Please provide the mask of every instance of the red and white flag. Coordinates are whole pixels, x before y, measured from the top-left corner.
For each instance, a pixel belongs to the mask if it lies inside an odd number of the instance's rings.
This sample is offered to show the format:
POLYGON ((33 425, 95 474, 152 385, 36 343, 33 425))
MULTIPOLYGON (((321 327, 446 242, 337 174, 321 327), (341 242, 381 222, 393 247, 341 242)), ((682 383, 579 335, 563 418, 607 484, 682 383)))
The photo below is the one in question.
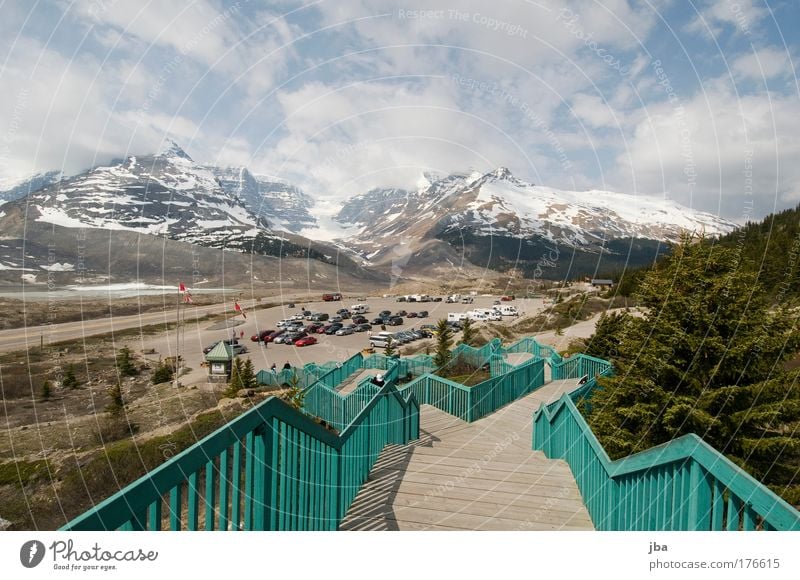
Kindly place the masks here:
POLYGON ((179 283, 179 292, 184 295, 183 296, 183 302, 192 304, 192 299, 191 294, 187 289, 183 283, 179 283))
POLYGON ((240 313, 243 317, 245 319, 246 319, 246 315, 244 311, 238 302, 235 302, 235 306, 234 308, 236 312, 240 313))

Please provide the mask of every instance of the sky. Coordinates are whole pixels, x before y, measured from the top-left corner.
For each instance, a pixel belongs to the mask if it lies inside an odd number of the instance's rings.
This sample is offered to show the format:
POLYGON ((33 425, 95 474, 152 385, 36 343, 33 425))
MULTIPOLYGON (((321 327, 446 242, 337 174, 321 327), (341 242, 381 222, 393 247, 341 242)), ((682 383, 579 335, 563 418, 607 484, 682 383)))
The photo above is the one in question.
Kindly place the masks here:
POLYGON ((510 168, 517 177, 536 184, 580 191, 596 189, 660 196, 741 222, 800 204, 800 90, 796 67, 800 53, 800 4, 794 0, 505 0, 402 0, 238 1, 0 0, 0 190, 36 172, 58 169, 70 174, 129 155, 158 151, 167 139, 174 139, 198 162, 237 166, 292 181, 326 204, 378 187, 415 187, 422 174, 510 168))

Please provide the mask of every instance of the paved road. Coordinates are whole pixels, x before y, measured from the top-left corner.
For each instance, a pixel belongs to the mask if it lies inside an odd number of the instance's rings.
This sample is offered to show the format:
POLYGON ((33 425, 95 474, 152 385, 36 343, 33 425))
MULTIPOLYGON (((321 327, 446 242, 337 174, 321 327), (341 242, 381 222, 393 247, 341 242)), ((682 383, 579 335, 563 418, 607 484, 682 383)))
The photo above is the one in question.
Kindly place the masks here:
MULTIPOLYGON (((174 322, 176 314, 173 309, 161 312, 150 312, 136 315, 120 316, 105 318, 5 330, 0 331, 0 352, 5 352, 24 349, 29 346, 39 346, 42 341, 46 344, 128 329, 157 324, 174 322)), ((196 307, 190 306, 186 307, 185 316, 188 322, 212 313, 222 313, 225 306, 231 308, 231 302, 196 307)), ((247 310, 257 302, 253 300, 245 300, 240 303, 247 310)))

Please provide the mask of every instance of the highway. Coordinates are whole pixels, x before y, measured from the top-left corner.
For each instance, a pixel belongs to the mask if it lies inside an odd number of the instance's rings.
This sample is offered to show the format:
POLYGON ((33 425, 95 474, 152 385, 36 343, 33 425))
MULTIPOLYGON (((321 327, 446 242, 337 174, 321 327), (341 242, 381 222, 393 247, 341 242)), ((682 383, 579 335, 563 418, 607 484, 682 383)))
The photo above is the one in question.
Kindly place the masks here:
MULTIPOLYGON (((21 350, 31 347, 39 346, 42 342, 46 345, 67 340, 80 339, 85 337, 153 325, 175 322, 176 314, 174 308, 164 311, 150 312, 139 314, 37 326, 4 330, 0 331, 0 353, 21 350)), ((230 308, 229 302, 196 307, 191 305, 184 306, 186 322, 215 313, 222 314, 226 306, 230 308)), ((239 303, 246 312, 258 303, 254 300, 244 300, 239 303)))

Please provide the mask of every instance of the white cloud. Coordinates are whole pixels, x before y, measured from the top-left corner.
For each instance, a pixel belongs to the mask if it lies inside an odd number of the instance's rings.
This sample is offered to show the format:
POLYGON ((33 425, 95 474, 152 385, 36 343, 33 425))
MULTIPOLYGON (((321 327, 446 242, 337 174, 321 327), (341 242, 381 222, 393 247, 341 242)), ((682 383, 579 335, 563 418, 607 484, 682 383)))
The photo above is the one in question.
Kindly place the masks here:
POLYGON ((766 47, 741 56, 735 59, 731 65, 734 72, 741 77, 749 79, 760 80, 783 76, 788 76, 792 74, 792 70, 789 61, 789 54, 785 49, 781 49, 770 47, 766 47))
POLYGON ((751 35, 761 22, 769 13, 769 7, 762 0, 740 0, 732 1, 706 0, 704 6, 694 18, 684 27, 687 32, 709 35, 716 37, 725 30, 732 30, 741 35, 751 35))
POLYGON ((593 128, 601 128, 614 127, 619 125, 621 120, 608 104, 596 95, 578 94, 572 98, 572 111, 581 121, 586 123, 593 128))
POLYGON ((796 162, 800 152, 800 142, 795 138, 800 130, 800 117, 795 97, 776 94, 737 95, 719 82, 710 82, 705 91, 684 102, 681 109, 668 104, 652 105, 646 108, 647 117, 637 124, 625 150, 617 157, 617 166, 612 179, 616 188, 628 191, 652 194, 666 193, 681 203, 711 211, 719 210, 727 217, 736 218, 744 214, 750 200, 755 203, 754 216, 765 215, 776 205, 783 206, 800 201, 800 167, 796 162))

